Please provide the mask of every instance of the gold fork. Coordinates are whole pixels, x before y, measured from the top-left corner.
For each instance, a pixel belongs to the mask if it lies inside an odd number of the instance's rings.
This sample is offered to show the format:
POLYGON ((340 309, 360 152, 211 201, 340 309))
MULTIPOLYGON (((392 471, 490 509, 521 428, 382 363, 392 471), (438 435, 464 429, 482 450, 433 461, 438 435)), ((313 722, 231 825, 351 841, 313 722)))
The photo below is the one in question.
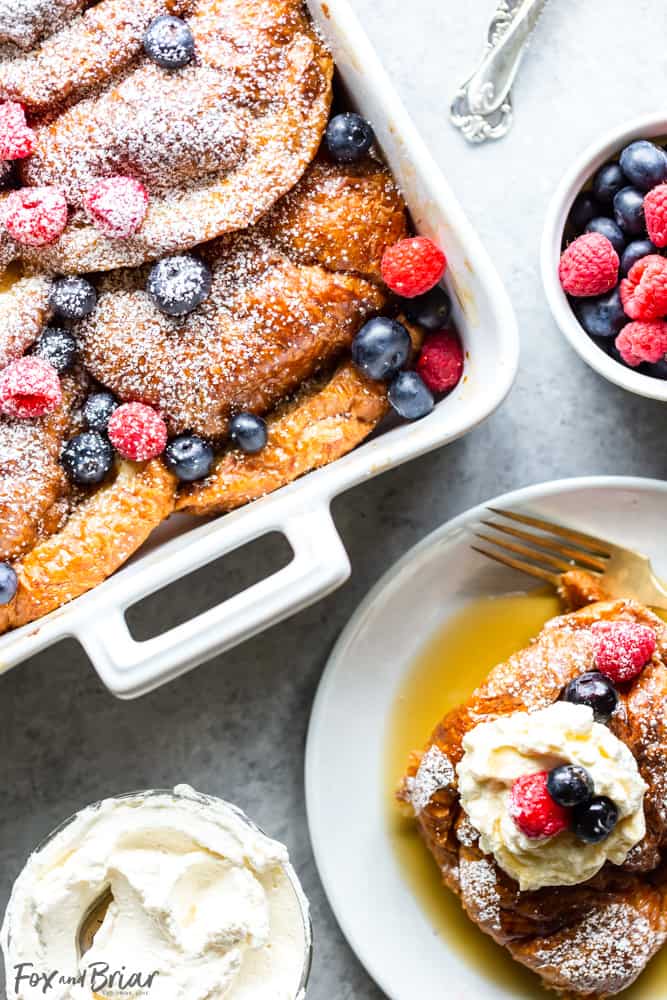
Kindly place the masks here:
POLYGON ((491 513, 510 522, 482 520, 481 524, 497 533, 493 536, 476 530, 476 537, 496 548, 492 551, 473 545, 474 550, 491 559, 559 587, 563 573, 576 569, 591 573, 602 581, 605 592, 612 598, 633 598, 648 606, 667 610, 667 590, 653 572, 649 558, 638 552, 549 521, 508 510, 488 508, 491 513), (526 530, 515 525, 521 525, 535 530, 526 530))

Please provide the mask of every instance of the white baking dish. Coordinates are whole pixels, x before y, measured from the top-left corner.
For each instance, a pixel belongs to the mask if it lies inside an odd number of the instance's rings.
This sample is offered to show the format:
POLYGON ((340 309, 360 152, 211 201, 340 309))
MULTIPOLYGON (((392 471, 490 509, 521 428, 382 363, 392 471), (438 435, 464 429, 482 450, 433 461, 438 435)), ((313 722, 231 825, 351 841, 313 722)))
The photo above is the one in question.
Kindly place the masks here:
POLYGON ((319 599, 346 581, 351 566, 330 514, 330 503, 336 495, 383 471, 458 438, 482 421, 501 403, 512 384, 518 363, 518 333, 511 304, 487 255, 405 111, 346 0, 310 0, 310 9, 333 51, 339 74, 355 107, 372 122, 388 162, 403 191, 417 230, 435 239, 445 250, 449 261, 448 282, 455 301, 455 315, 468 355, 465 379, 426 419, 382 433, 344 458, 240 510, 204 524, 183 516, 172 519, 131 563, 98 588, 39 621, 0 638, 0 670, 7 669, 64 637, 73 636, 82 643, 104 683, 119 697, 130 698, 144 694, 319 599), (295 555, 286 567, 195 618, 155 638, 140 643, 132 639, 125 620, 125 610, 143 598, 250 541, 274 530, 284 533, 295 555))

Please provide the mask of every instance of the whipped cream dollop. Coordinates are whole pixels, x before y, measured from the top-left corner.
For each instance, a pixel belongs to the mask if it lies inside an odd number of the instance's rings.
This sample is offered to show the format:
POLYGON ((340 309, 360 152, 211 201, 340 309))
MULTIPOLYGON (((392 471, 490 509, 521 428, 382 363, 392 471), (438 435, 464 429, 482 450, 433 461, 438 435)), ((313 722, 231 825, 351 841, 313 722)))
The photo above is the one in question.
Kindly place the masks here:
POLYGON ((46 995, 53 1000, 89 1000, 93 997, 162 1000, 296 1000, 310 945, 306 903, 289 868, 286 848, 257 831, 236 809, 221 801, 199 795, 187 786, 178 786, 173 793, 148 793, 108 800, 84 810, 31 856, 13 888, 2 931, 8 999, 27 1000, 46 995), (80 955, 79 935, 92 908, 108 892, 112 898, 89 950, 80 955), (45 977, 51 977, 45 994, 45 977))
POLYGON ((630 850, 644 838, 646 832, 643 801, 647 789, 630 749, 606 727, 594 721, 593 710, 586 706, 560 702, 533 713, 519 712, 474 727, 463 739, 464 755, 457 768, 461 805, 473 826, 479 833, 481 850, 494 856, 498 865, 519 883, 521 890, 528 891, 547 886, 576 885, 594 876, 607 861, 622 865, 630 850), (567 762, 584 767, 592 778, 596 795, 609 797, 619 809, 619 820, 611 834, 599 844, 585 844, 569 830, 550 838, 532 839, 523 834, 510 815, 510 792, 513 782, 522 775, 550 770, 567 762))

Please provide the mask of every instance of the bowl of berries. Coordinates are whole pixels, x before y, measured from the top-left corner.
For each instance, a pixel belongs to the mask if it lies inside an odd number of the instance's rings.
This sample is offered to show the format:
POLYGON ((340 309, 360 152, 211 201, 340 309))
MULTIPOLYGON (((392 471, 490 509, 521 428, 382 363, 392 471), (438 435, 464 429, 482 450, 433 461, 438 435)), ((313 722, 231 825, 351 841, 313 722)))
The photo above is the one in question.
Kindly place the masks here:
POLYGON ((580 356, 601 375, 627 390, 646 397, 667 401, 667 117, 657 115, 628 123, 590 147, 565 176, 553 198, 545 224, 542 245, 542 275, 548 302, 560 329, 580 356))

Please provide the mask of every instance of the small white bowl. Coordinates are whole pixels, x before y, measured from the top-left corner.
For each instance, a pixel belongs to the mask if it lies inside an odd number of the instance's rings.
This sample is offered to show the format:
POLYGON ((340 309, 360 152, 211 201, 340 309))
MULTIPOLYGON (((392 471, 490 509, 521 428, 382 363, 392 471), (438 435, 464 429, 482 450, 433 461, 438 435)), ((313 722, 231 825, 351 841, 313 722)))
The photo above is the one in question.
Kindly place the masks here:
POLYGON ((634 140, 644 138, 650 139, 667 135, 667 119, 664 112, 633 120, 607 134, 603 138, 587 149, 566 174, 555 193, 549 207, 544 228, 541 249, 542 278, 549 306, 562 332, 575 350, 593 369, 610 381, 635 394, 667 402, 667 381, 652 377, 626 367, 604 353, 589 336, 580 324, 560 284, 558 270, 565 224, 575 198, 602 165, 619 154, 624 147, 634 140))

